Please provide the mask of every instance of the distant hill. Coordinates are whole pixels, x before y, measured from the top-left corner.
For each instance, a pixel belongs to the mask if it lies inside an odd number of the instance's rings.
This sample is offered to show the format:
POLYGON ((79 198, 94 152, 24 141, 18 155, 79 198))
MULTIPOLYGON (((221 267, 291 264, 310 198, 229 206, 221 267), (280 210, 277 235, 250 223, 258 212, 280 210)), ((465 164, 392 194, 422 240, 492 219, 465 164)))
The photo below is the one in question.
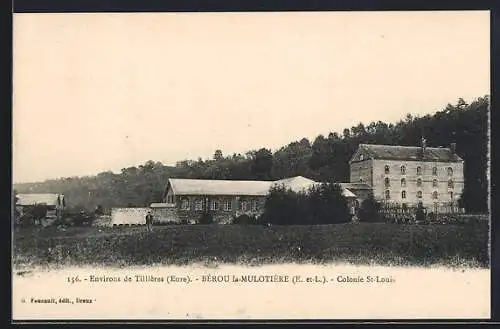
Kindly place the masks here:
POLYGON ((394 145, 419 145, 423 134, 429 147, 447 146, 453 142, 457 143, 457 152, 465 161, 465 179, 464 204, 469 211, 478 212, 487 212, 487 185, 488 123, 489 95, 475 99, 471 104, 467 104, 463 99, 459 99, 455 105, 449 104, 442 110, 432 115, 417 117, 408 115, 397 123, 372 122, 367 125, 360 123, 356 126, 344 129, 342 133, 331 132, 328 136, 319 135, 312 142, 305 138, 299 141, 295 141, 273 152, 267 149, 251 150, 243 154, 224 155, 221 150, 216 150, 212 159, 185 160, 179 162, 174 166, 166 166, 159 162, 149 161, 137 167, 122 168, 121 173, 104 172, 95 176, 59 178, 37 183, 15 184, 14 188, 19 193, 53 193, 57 192, 65 194, 69 207, 92 209, 99 205, 108 210, 112 207, 121 206, 145 206, 161 199, 166 182, 169 177, 225 179, 278 179, 298 175, 320 180, 332 179, 341 182, 349 181, 349 161, 359 143, 372 143, 394 145))

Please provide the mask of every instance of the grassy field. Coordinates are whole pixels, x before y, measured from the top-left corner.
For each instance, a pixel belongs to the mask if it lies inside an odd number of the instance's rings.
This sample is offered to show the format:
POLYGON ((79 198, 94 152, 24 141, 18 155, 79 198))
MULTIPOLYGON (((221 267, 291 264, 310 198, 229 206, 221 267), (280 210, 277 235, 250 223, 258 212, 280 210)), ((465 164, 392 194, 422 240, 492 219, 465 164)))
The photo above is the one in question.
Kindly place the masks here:
POLYGON ((57 266, 80 265, 116 266, 159 264, 172 264, 183 265, 202 262, 206 264, 231 263, 253 265, 284 262, 309 263, 345 262, 353 264, 406 265, 426 266, 433 265, 488 267, 488 222, 481 222, 471 225, 409 225, 378 223, 367 223, 308 226, 274 226, 270 227, 245 225, 193 225, 157 226, 151 234, 142 227, 94 228, 69 228, 65 231, 49 228, 37 231, 24 229, 14 233, 13 266, 19 268, 27 266, 57 266))

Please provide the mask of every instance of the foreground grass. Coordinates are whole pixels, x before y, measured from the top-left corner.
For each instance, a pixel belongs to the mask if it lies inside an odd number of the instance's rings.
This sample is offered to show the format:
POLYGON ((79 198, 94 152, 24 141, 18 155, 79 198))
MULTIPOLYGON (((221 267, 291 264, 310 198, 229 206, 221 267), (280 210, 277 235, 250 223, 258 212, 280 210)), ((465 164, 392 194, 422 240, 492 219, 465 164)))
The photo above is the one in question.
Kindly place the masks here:
POLYGON ((407 266, 429 266, 434 265, 488 267, 488 223, 478 223, 471 225, 429 225, 425 226, 378 223, 346 224, 309 226, 274 226, 270 227, 238 225, 200 225, 155 227, 152 233, 147 233, 143 227, 117 228, 72 228, 62 232, 52 228, 45 229, 38 232, 20 231, 14 234, 14 267, 83 265, 114 266, 164 264, 184 265, 201 262, 206 264, 225 263, 256 265, 281 262, 314 263, 345 262, 360 265, 373 264, 407 266))

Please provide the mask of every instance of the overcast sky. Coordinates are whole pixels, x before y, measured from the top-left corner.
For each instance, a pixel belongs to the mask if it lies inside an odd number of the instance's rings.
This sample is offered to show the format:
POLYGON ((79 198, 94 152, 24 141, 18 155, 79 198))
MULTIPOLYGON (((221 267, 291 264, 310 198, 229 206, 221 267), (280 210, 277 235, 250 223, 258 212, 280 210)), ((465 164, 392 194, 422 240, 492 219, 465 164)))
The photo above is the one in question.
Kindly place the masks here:
POLYGON ((227 154, 263 147, 275 149, 303 137, 314 139, 317 135, 376 120, 394 123, 407 113, 420 114, 432 113, 462 97, 468 101, 490 92, 489 12, 338 12, 290 13, 246 13, 14 14, 13 178, 15 182, 37 181, 49 178, 94 174, 108 170, 115 171, 150 160, 173 164, 179 160, 211 157, 217 147, 227 154))

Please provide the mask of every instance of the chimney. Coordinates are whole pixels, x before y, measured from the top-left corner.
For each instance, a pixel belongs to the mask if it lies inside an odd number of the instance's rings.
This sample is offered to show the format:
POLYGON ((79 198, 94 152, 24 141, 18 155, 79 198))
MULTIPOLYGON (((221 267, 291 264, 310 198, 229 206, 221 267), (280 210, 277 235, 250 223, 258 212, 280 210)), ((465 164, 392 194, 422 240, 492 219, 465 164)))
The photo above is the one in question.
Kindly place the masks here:
POLYGON ((456 143, 451 143, 450 146, 450 150, 452 154, 456 154, 456 143))

